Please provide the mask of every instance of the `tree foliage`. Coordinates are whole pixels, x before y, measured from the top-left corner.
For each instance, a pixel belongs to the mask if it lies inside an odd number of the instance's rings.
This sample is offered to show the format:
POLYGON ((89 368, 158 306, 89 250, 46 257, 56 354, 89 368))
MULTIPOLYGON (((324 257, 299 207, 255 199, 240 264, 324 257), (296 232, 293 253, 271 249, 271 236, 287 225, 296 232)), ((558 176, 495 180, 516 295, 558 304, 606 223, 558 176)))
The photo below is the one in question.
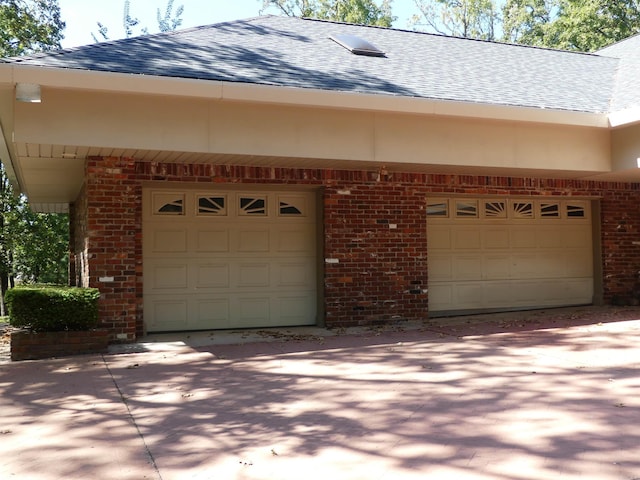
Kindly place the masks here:
POLYGON ((414 0, 419 13, 413 16, 412 21, 414 28, 424 29, 438 33, 468 38, 474 38, 486 40, 497 40, 496 32, 499 27, 499 11, 494 0, 414 0))
POLYGON ((391 10, 391 0, 383 0, 379 2, 372 0, 261 0, 263 5, 263 12, 274 10, 282 14, 289 16, 312 18, 357 24, 390 27, 395 19, 391 10))
POLYGON ((546 41, 555 47, 570 50, 593 51, 640 32, 640 3, 636 0, 615 1, 595 0, 561 0, 559 4, 557 17, 550 25, 550 31, 546 41))
MULTIPOLYGON (((182 15, 185 7, 181 5, 174 10, 174 0, 168 0, 163 14, 160 8, 157 8, 156 16, 158 25, 158 30, 162 32, 175 31, 182 23, 182 15)), ((123 16, 122 25, 125 39, 137 35, 145 35, 149 33, 148 27, 142 27, 138 18, 131 15, 131 0, 125 0, 123 7, 123 16), (136 32, 136 27, 140 27, 140 31, 136 32)), ((91 33, 95 43, 104 40, 110 40, 108 27, 101 22, 97 22, 98 30, 98 35, 91 33)))
POLYGON ((552 34, 550 27, 557 13, 558 5, 558 0, 507 0, 502 9, 502 22, 503 40, 512 43, 524 44, 534 46, 553 46, 552 34))
POLYGON ((69 249, 68 214, 47 214, 32 212, 24 196, 15 194, 3 167, 0 163, 0 275, 8 285, 13 283, 16 278, 23 282, 34 283, 66 283, 68 278, 68 253, 69 249))
POLYGON ((0 0, 0 55, 3 57, 20 55, 60 48, 60 43, 63 38, 63 31, 65 24, 61 19, 58 0, 0 0))
POLYGON ((528 45, 582 51, 593 51, 640 32, 640 0, 506 0, 500 8, 496 0, 414 0, 418 11, 413 20, 415 28, 451 35, 488 40, 497 40, 528 45))

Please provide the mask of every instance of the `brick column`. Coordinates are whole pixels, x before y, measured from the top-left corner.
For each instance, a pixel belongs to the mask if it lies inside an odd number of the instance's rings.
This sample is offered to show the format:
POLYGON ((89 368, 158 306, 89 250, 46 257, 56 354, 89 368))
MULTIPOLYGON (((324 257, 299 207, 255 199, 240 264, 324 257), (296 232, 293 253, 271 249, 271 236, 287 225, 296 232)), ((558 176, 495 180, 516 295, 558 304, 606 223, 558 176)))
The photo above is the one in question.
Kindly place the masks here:
POLYGON ((100 309, 100 327, 109 329, 113 341, 133 341, 136 337, 137 304, 136 299, 136 259, 137 243, 141 238, 140 232, 141 228, 139 217, 140 189, 135 180, 134 160, 112 157, 88 158, 86 168, 86 182, 84 190, 86 205, 86 230, 84 239, 86 254, 86 277, 83 282, 86 286, 98 288, 101 292, 100 309))
POLYGON ((404 185, 392 185, 382 182, 362 185, 330 186, 325 191, 325 293, 327 326, 354 325, 367 325, 398 320, 425 320, 428 314, 427 277, 427 252, 425 206, 426 198, 422 189, 404 185))

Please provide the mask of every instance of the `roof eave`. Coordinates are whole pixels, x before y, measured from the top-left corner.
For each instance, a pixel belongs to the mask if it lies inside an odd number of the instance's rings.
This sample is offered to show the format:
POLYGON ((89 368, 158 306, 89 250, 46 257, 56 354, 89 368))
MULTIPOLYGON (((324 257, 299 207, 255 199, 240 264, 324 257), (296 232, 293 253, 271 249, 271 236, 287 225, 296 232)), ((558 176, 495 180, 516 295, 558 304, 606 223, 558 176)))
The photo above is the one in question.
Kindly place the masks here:
POLYGON ((19 194, 23 192, 23 186, 20 181, 13 163, 13 158, 9 151, 9 149, 6 141, 4 129, 0 122, 0 158, 4 167, 5 173, 9 181, 13 187, 15 193, 19 194))
POLYGON ((134 94, 182 96, 234 101, 243 101, 312 107, 353 109, 394 113, 450 116, 508 121, 517 121, 601 128, 610 128, 611 120, 606 113, 596 113, 548 109, 533 107, 491 104, 426 98, 339 91, 233 82, 117 73, 11 64, 0 64, 0 83, 31 83, 49 87, 71 89, 104 91, 134 94))

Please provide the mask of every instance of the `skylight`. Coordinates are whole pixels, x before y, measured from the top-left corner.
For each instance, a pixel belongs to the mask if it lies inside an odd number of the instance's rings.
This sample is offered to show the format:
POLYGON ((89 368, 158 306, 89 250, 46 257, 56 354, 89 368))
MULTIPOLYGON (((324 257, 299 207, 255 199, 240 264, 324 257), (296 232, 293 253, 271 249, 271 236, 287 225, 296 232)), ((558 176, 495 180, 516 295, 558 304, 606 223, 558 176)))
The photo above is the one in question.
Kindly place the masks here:
POLYGON ((385 57, 385 53, 380 50, 369 42, 355 35, 343 34, 330 35, 330 38, 354 54, 358 55, 380 57, 385 57))

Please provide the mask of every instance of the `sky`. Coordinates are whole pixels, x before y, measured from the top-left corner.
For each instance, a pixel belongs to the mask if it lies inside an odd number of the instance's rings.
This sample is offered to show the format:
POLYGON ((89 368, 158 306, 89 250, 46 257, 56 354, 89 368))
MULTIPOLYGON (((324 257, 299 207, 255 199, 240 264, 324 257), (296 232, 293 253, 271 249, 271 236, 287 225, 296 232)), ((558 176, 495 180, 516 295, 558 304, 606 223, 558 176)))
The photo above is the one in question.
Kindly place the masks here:
MULTIPOLYGON (((91 33, 99 37, 97 22, 107 26, 109 39, 113 40, 124 37, 123 20, 124 0, 58 0, 61 10, 62 18, 66 24, 62 46, 67 48, 94 43, 91 33)), ((253 17, 259 15, 262 5, 262 0, 174 0, 174 8, 184 5, 180 29, 227 21, 253 17)), ((167 0, 131 0, 130 16, 139 19, 141 26, 147 27, 150 33, 158 32, 157 11, 159 7, 163 16, 167 5, 167 0)), ((413 0, 393 0, 392 5, 394 15, 398 17, 393 26, 397 28, 406 28, 409 17, 417 11, 413 0)))

